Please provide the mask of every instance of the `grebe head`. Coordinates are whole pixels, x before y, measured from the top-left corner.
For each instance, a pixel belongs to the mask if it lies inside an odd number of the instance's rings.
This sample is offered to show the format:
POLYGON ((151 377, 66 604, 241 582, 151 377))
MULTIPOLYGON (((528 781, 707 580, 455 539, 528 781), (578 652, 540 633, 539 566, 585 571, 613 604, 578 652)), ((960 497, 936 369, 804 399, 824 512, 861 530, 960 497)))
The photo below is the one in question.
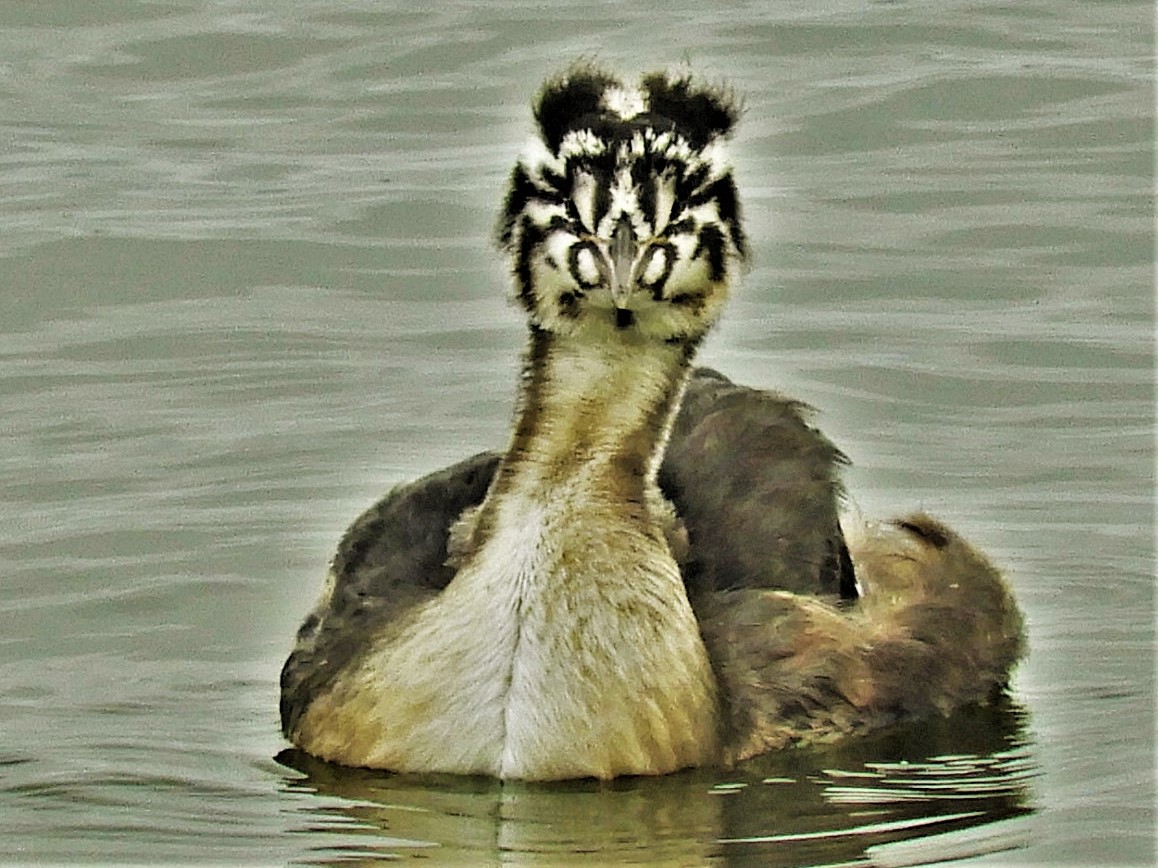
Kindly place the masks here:
POLYGON ((562 334, 632 330, 647 340, 698 341, 719 316, 735 271, 746 254, 737 192, 723 144, 737 120, 738 110, 723 92, 693 84, 689 78, 652 74, 635 87, 591 66, 579 66, 546 83, 534 107, 538 134, 514 168, 499 227, 499 243, 511 259, 517 297, 535 328, 562 334))

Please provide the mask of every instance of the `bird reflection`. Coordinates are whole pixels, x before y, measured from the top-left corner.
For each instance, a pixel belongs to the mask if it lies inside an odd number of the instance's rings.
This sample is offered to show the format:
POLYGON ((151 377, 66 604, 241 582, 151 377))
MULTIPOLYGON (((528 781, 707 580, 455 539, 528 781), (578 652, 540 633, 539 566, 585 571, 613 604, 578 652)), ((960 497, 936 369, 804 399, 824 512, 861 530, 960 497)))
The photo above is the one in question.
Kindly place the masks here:
POLYGON ((610 781, 584 780, 548 783, 502 782, 490 778, 449 775, 395 775, 328 764, 294 748, 283 751, 276 758, 287 770, 284 791, 329 797, 301 813, 299 830, 317 837, 310 862, 345 865, 422 855, 439 863, 558 865, 636 862, 663 865, 758 864, 762 865, 909 864, 941 857, 948 841, 959 842, 956 858, 1019 845, 1022 829, 1010 820, 1032 813, 1032 781, 1036 774, 1025 711, 1010 699, 987 706, 970 706, 949 716, 894 727, 864 738, 811 749, 764 754, 721 776, 718 770, 691 770, 664 777, 625 777, 610 781))

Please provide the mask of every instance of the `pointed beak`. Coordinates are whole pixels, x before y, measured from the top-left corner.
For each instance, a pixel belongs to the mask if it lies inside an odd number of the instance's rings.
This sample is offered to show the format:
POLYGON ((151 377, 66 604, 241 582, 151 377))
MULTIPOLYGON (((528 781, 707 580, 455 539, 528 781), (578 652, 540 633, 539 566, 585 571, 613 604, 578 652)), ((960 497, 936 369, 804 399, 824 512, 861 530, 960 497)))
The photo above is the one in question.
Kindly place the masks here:
POLYGON ((624 308, 633 288, 632 272, 637 252, 635 236, 630 220, 625 215, 619 219, 610 243, 611 275, 610 288, 613 301, 617 307, 624 308))

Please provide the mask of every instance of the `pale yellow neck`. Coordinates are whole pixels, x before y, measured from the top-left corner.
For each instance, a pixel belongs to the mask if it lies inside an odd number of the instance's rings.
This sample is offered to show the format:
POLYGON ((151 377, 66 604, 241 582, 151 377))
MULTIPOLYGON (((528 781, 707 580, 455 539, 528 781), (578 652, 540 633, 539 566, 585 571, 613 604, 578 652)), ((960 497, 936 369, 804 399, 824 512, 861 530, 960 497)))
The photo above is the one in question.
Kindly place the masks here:
POLYGON ((660 525, 665 506, 655 476, 690 363, 691 349, 613 333, 588 342, 534 332, 531 337, 513 440, 482 505, 463 519, 453 533, 459 570, 447 588, 398 627, 378 639, 349 686, 311 707, 301 738, 315 754, 344 762, 407 771, 440 771, 535 779, 662 773, 714 760, 718 747, 715 679, 678 568, 660 525))
POLYGON ((589 337, 565 336, 534 330, 529 339, 513 437, 487 499, 493 502, 509 492, 554 500, 563 495, 635 503, 658 496, 656 477, 674 416, 683 393, 694 347, 644 340, 631 330, 611 331, 594 342, 589 337))

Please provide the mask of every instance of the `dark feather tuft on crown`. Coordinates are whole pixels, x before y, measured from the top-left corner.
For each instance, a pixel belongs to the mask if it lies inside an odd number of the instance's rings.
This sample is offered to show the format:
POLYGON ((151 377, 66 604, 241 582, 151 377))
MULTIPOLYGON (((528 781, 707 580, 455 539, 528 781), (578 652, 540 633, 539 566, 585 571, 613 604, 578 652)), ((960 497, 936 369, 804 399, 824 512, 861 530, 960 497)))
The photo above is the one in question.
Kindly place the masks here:
POLYGON ((598 137, 612 140, 648 126, 658 132, 670 130, 684 137, 693 148, 703 148, 713 140, 731 134, 741 111, 733 97, 721 89, 699 84, 689 75, 674 76, 662 73, 646 75, 637 91, 642 98, 639 112, 628 117, 608 106, 608 94, 614 91, 629 92, 636 89, 603 69, 585 63, 576 65, 546 82, 537 100, 534 113, 543 141, 552 152, 557 151, 567 133, 578 130, 590 130, 598 137))

